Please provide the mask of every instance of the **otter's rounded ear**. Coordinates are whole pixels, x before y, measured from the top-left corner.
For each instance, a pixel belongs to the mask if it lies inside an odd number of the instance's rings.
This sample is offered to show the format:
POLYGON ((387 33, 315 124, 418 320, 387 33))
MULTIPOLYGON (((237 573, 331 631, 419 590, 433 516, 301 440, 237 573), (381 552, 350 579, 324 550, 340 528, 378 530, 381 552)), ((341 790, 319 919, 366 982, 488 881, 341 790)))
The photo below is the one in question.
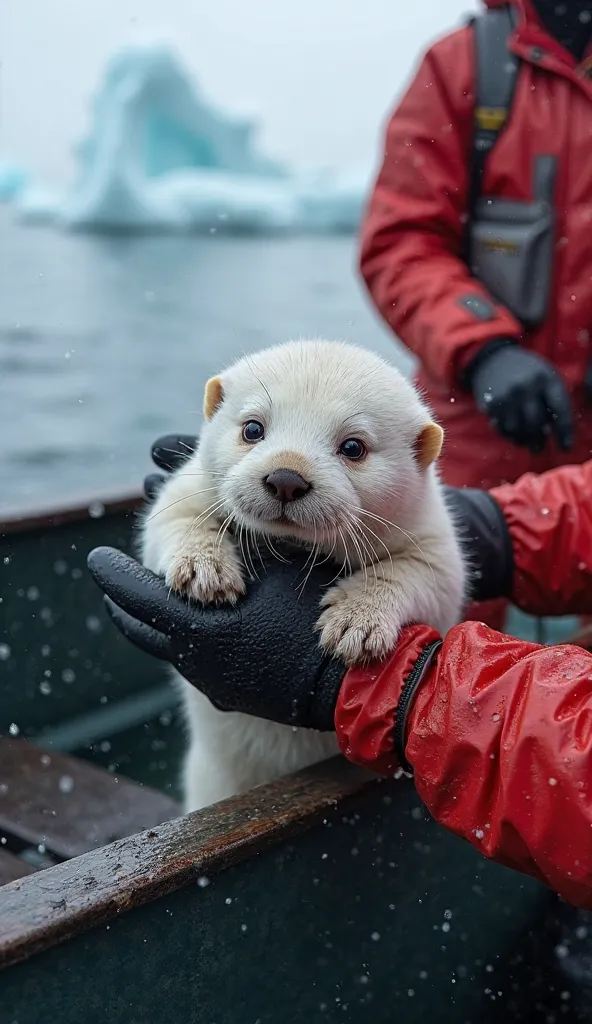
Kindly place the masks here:
POLYGON ((210 420, 214 414, 223 402, 223 387, 221 377, 213 377, 208 380, 205 387, 203 407, 204 416, 206 420, 210 420))
POLYGON ((444 435, 443 428, 432 422, 424 426, 417 438, 415 445, 416 456, 419 464, 422 470, 426 469, 437 459, 440 454, 443 442, 444 435))

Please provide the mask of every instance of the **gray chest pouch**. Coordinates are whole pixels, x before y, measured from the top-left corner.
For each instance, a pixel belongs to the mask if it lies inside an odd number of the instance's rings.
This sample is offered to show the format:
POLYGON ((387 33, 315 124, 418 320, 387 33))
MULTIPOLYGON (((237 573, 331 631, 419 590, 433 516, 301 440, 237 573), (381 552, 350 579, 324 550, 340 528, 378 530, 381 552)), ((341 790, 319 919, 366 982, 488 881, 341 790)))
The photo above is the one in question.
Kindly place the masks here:
POLYGON ((526 202, 483 196, 477 200, 470 230, 470 264, 473 275, 483 283, 493 296, 527 327, 537 326, 545 319, 548 309, 552 283, 555 220, 553 197, 557 168, 556 158, 552 156, 540 156, 535 161, 532 202, 526 202))
POLYGON ((473 19, 475 58, 475 92, 474 131, 468 193, 468 215, 462 254, 473 275, 483 283, 493 297, 506 307, 525 327, 535 327, 544 321, 548 310, 552 283, 555 227, 554 190, 557 173, 557 157, 541 155, 533 162, 532 201, 526 202, 489 196, 482 190, 485 168, 502 130, 512 130, 510 114, 521 64, 511 43, 517 18, 514 6, 507 4, 490 8, 473 19))

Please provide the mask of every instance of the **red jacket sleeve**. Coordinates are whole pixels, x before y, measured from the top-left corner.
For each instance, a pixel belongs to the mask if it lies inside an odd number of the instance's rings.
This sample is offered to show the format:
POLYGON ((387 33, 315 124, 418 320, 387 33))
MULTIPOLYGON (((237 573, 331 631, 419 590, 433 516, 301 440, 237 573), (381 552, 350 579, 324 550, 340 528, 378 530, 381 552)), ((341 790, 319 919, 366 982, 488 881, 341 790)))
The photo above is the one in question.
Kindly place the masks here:
MULTIPOLYGON (((471 622, 452 628, 418 691, 407 720, 405 755, 413 767, 416 787, 428 810, 440 824, 472 843, 483 855, 540 879, 573 904, 592 909, 592 655, 576 647, 546 648, 498 634, 481 623, 471 622)), ((393 657, 377 669, 352 669, 345 675, 334 720, 341 749, 350 760, 381 773, 391 773, 398 767, 393 748, 393 718, 402 688, 421 652, 438 636, 429 626, 407 627, 393 657)))
POLYGON ((520 338, 521 326, 507 310, 496 304, 485 288, 474 279, 459 255, 466 211, 473 119, 473 61, 470 29, 463 29, 438 42, 426 55, 417 74, 387 128, 384 158, 368 207, 361 240, 361 271, 379 313, 434 378, 454 384, 465 365, 484 344, 498 337, 520 338))
POLYGON ((516 483, 495 489, 491 493, 501 508, 510 532, 514 562, 512 599, 524 612, 534 615, 592 614, 592 460, 578 466, 564 466, 541 475, 527 474, 516 483))

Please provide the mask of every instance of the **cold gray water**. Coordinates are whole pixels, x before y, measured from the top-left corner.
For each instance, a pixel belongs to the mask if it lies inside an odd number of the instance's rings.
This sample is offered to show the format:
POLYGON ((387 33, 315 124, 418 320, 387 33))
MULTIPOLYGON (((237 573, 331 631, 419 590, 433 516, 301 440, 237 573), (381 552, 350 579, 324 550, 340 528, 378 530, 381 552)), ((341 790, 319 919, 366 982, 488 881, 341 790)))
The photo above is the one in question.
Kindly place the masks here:
POLYGON ((61 234, 53 229, 16 225, 7 210, 0 213, 0 508, 44 505, 101 494, 120 487, 137 488, 149 467, 149 447, 158 434, 171 430, 192 431, 200 422, 203 387, 206 379, 242 354, 295 337, 321 336, 356 341, 389 356, 407 371, 411 362, 374 314, 356 274, 356 241, 348 237, 283 239, 200 237, 105 237, 61 234))

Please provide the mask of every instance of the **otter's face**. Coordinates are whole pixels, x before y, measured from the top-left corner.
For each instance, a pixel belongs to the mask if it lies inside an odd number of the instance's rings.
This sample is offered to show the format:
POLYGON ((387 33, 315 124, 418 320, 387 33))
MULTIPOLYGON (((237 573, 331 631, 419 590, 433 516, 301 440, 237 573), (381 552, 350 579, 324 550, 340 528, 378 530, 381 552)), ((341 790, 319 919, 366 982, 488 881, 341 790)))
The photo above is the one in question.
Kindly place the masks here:
POLYGON ((205 403, 207 423, 200 444, 201 459, 215 475, 226 508, 238 524, 269 535, 293 537, 314 543, 337 543, 363 527, 365 536, 384 536, 393 523, 409 530, 423 496, 427 464, 432 461, 441 442, 441 429, 426 421, 426 414, 411 388, 405 383, 413 402, 407 410, 395 409, 390 401, 356 401, 356 396, 324 394, 324 401, 315 401, 305 383, 295 379, 277 387, 271 375, 260 388, 252 378, 246 382, 235 381, 231 378, 209 382, 205 403))
POLYGON ((238 422, 232 425, 232 433, 225 434, 223 444, 226 459, 221 492, 228 506, 245 525, 277 535, 290 535, 312 541, 333 540, 352 518, 358 518, 361 509, 377 515, 386 514, 384 490, 395 483, 385 479, 386 466, 377 449, 377 441, 369 425, 361 420, 339 423, 310 410, 289 417, 293 425, 288 428, 281 418, 260 408, 245 409, 238 422))

